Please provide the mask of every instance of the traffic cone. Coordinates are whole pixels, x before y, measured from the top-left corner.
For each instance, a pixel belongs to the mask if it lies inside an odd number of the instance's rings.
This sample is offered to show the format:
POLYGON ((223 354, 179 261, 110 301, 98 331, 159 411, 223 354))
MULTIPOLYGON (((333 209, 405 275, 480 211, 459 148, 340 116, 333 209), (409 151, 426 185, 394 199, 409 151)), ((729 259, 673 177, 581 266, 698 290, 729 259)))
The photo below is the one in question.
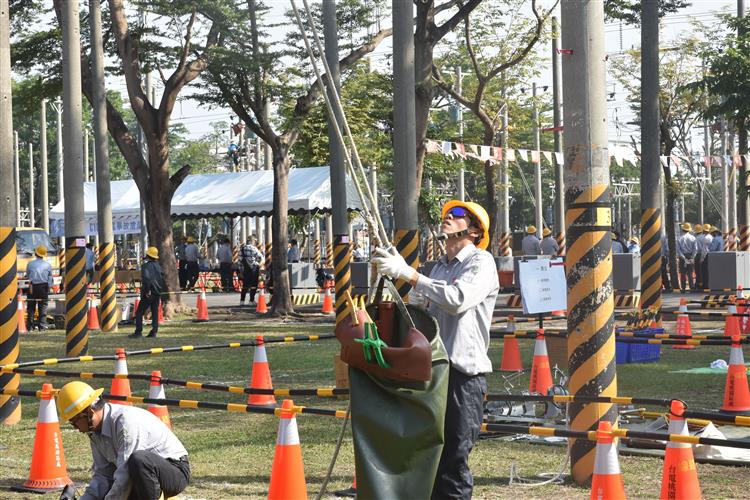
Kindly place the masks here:
POLYGON ((348 488, 340 490, 334 491, 334 496, 339 497, 343 497, 356 498, 357 494, 356 471, 355 469, 355 476, 354 474, 352 485, 348 488))
POLYGON ((553 385, 549 361, 543 329, 538 329, 534 353, 529 390, 532 393, 538 393, 544 395, 548 393, 549 388, 553 385))
POLYGON ((196 322, 207 322, 209 318, 208 317, 207 300, 205 290, 202 289, 197 298, 197 311, 196 322))
POLYGON ((625 496, 624 485, 618 461, 617 447, 612 432, 612 424, 608 421, 600 421, 598 426, 594 468, 592 481, 591 494, 590 498, 593 500, 625 500, 625 496))
POLYGON ((121 305, 120 321, 122 322, 126 322, 130 321, 131 317, 131 308, 132 306, 130 302, 123 302, 122 307, 121 305))
MULTIPOLYGON (((668 441, 666 445, 662 481, 661 500, 689 500, 702 498, 691 444, 687 443, 668 441)), ((668 432, 671 435, 689 436, 687 423, 684 417, 685 407, 684 403, 678 400, 673 400, 671 404, 668 432)))
MULTIPOLYGON (((22 294, 19 291, 17 302, 18 329, 18 334, 29 333, 26 325, 25 313, 26 315, 25 301, 22 294)), ((29 320, 33 322, 33 317, 29 320)))
MULTIPOLYGON (((692 331, 689 317, 687 313, 687 302, 685 298, 681 298, 677 318, 677 325, 676 334, 688 337, 692 337, 692 331)), ((692 345, 674 345, 671 347, 678 349, 693 349, 696 347, 692 345)))
POLYGON ((137 296, 134 303, 133 312, 135 314, 136 314, 139 306, 140 304, 140 298, 138 297, 137 296))
POLYGON ((157 323, 158 325, 162 325, 164 323, 163 308, 164 305, 163 302, 159 302, 158 312, 157 323))
MULTIPOLYGON (((253 361, 251 376, 251 383, 250 387, 254 389, 273 389, 269 365, 264 344, 263 337, 260 336, 256 338, 256 344, 253 361)), ((275 406, 276 402, 275 398, 273 394, 248 394, 247 404, 261 406, 275 406)))
MULTIPOLYGON (((505 336, 504 340, 501 364, 500 371, 522 371, 523 367, 517 338, 510 336, 505 336)), ((509 333, 515 333, 516 330, 514 316, 509 314, 506 332, 509 333)))
POLYGON ((324 290, 323 297, 321 313, 325 314, 329 314, 334 313, 333 302, 333 298, 331 294, 332 282, 328 280, 324 285, 324 290))
POLYGON ((100 330, 100 325, 98 317, 98 313, 97 309, 93 295, 89 294, 87 301, 88 305, 88 331, 96 331, 100 330))
MULTIPOLYGON (((125 396, 131 396, 131 390, 129 380, 130 379, 113 377, 110 390, 110 395, 125 396)), ((127 375, 128 373, 125 349, 120 348, 116 348, 116 358, 114 372, 115 375, 127 375)), ((129 402, 112 400, 110 403, 114 404, 129 405, 133 405, 129 402)))
POLYGON ((724 335, 728 337, 733 337, 741 334, 740 330, 739 319, 736 315, 737 311, 735 303, 734 298, 730 298, 730 303, 728 307, 725 322, 725 328, 724 335))
POLYGON ((750 392, 742 348, 740 344, 740 337, 737 335, 732 337, 732 341, 728 371, 725 387, 724 397, 721 411, 726 413, 741 414, 750 414, 750 392))
POLYGON ((295 416, 293 410, 293 400, 284 400, 282 404, 279 426, 268 495, 268 500, 292 500, 307 499, 307 493, 301 449, 295 416))
POLYGON ((258 285, 258 299, 256 307, 256 313, 262 314, 267 313, 267 307, 266 303, 264 282, 260 281, 258 285))
MULTIPOLYGON (((165 392, 161 380, 161 371, 152 371, 148 397, 151 399, 165 399, 165 392)), ((167 427, 172 428, 168 408, 167 406, 149 403, 147 409, 150 412, 160 419, 167 427)))
POLYGON ((54 398, 52 384, 43 384, 30 469, 29 479, 20 486, 14 486, 12 490, 43 493, 60 490, 72 482, 68 475, 57 411, 54 398))

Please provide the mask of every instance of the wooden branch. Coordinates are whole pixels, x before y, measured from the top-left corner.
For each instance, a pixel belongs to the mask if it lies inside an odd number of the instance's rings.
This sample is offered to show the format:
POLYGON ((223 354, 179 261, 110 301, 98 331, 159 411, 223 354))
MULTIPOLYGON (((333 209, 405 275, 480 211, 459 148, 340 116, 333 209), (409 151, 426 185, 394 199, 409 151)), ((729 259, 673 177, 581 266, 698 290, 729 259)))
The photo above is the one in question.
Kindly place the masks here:
POLYGON ((162 84, 165 84, 167 80, 164 73, 160 63, 159 61, 156 61, 156 67, 160 77, 162 84))
POLYGON ((433 42, 436 43, 452 30, 481 3, 481 0, 469 0, 461 6, 458 11, 447 21, 442 25, 434 29, 433 33, 434 35, 433 42))
POLYGON ((467 15, 464 21, 464 33, 467 50, 469 56, 477 78, 480 81, 484 79, 484 75, 482 73, 478 63, 471 39, 470 21, 470 17, 471 16, 467 15))
POLYGON ((191 167, 188 163, 179 169, 170 177, 171 189, 171 194, 173 194, 180 185, 190 173, 191 167))
POLYGON ((178 70, 184 67, 186 63, 188 54, 190 53, 192 34, 193 27, 196 19, 197 13, 196 9, 193 9, 188 24, 186 28, 186 33, 184 37, 185 42, 182 47, 181 56, 178 65, 178 70))

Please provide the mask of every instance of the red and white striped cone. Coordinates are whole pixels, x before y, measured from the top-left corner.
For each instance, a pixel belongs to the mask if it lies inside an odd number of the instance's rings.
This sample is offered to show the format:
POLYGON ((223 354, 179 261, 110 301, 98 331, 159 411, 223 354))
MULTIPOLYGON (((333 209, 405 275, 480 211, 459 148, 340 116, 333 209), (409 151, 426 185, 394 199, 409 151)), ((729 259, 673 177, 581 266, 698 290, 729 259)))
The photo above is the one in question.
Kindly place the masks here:
MULTIPOLYGON (((677 316, 676 334, 681 336, 692 337, 692 330, 687 309, 687 302, 685 298, 680 298, 680 304, 677 316)), ((673 345, 672 348, 683 349, 693 349, 696 347, 692 345, 673 345)))
POLYGON ((553 384, 548 354, 543 329, 538 329, 536 338, 529 390, 532 393, 538 393, 543 395, 547 394, 549 389, 553 384))
MULTIPOLYGON (((19 292, 17 300, 17 310, 18 334, 28 333, 28 331, 25 317, 26 313, 25 305, 25 301, 21 293, 19 292)), ((33 328, 33 318, 29 318, 29 322, 31 322, 33 328)))
MULTIPOLYGON (((257 342, 254 353, 251 375, 251 383, 250 387, 256 389, 273 389, 270 369, 263 340, 261 336, 255 338, 257 342)), ((248 405, 267 406, 275 406, 276 402, 274 394, 249 394, 247 401, 248 405)))
MULTIPOLYGON (((151 399, 165 399, 165 392, 161 380, 161 371, 152 371, 148 397, 151 399)), ((164 423, 167 427, 172 428, 168 408, 167 406, 149 403, 147 409, 164 423)))
POLYGON ((625 500, 624 485, 618 460, 617 447, 612 431, 612 424, 608 421, 600 421, 598 426, 591 494, 590 499, 595 500, 625 500))
MULTIPOLYGON (((701 499, 701 494, 695 461, 691 444, 681 442, 667 441, 666 446, 662 479, 661 500, 686 500, 701 499)), ((677 399, 671 402, 668 432, 671 435, 678 435, 689 436, 687 422, 684 416, 685 404, 677 399)))
MULTIPOLYGON (((130 379, 124 378, 113 377, 109 394, 121 396, 132 396, 129 380, 130 379)), ((114 370, 114 375, 128 375, 126 356, 125 350, 121 348, 116 348, 116 358, 114 370)), ((111 400, 110 403, 130 406, 132 403, 125 401, 121 401, 111 400)))
POLYGON ((280 415, 280 420, 268 494, 268 500, 298 500, 307 499, 307 492, 301 448, 295 415, 293 411, 293 401, 284 399, 280 415))

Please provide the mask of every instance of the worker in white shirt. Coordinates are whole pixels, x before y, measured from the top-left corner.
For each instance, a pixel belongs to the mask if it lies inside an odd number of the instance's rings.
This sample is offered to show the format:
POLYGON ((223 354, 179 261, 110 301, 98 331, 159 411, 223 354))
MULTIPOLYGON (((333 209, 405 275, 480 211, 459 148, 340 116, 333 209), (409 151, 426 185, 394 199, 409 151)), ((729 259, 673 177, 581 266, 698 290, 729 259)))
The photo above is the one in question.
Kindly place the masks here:
POLYGON ((200 258, 200 251, 193 236, 188 236, 187 240, 187 244, 185 247, 186 275, 186 290, 192 289, 195 285, 199 276, 199 266, 198 262, 200 258))
POLYGON ((679 260, 679 269, 680 287, 683 292, 686 290, 686 281, 692 291, 694 288, 694 279, 693 275, 695 260, 697 253, 697 245, 695 237, 691 233, 692 227, 690 223, 683 223, 681 226, 682 233, 677 242, 677 248, 679 260))
POLYGON ((32 331, 36 327, 41 331, 47 329, 46 316, 49 292, 53 282, 51 264, 44 259, 47 255, 47 249, 45 245, 40 245, 35 248, 36 259, 28 263, 26 271, 26 275, 29 281, 28 306, 29 330, 32 331), (34 317, 38 309, 38 321, 34 322, 34 317))
POLYGON ((219 263, 222 286, 223 292, 230 292, 233 288, 232 283, 233 285, 233 254, 230 241, 228 238, 223 238, 222 242, 217 251, 216 256, 219 263))
POLYGON ((529 256, 538 255, 542 255, 542 251, 539 238, 536 234, 537 230, 535 226, 531 225, 526 228, 526 236, 522 239, 522 243, 521 243, 523 255, 529 256))
POLYGON ((556 256, 559 252, 559 247, 549 228, 544 228, 543 233, 543 238, 540 244, 541 251, 543 255, 556 256))

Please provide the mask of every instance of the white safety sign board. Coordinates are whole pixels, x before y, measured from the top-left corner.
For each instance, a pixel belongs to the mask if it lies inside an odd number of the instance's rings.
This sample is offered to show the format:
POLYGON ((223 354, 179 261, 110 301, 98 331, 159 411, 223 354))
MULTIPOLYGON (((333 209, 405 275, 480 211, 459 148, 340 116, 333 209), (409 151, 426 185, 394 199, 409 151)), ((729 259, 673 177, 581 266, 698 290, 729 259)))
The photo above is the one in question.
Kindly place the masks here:
POLYGON ((567 299, 566 280, 563 259, 556 259, 542 258, 519 262, 519 278, 524 314, 538 314, 567 309, 567 299))

